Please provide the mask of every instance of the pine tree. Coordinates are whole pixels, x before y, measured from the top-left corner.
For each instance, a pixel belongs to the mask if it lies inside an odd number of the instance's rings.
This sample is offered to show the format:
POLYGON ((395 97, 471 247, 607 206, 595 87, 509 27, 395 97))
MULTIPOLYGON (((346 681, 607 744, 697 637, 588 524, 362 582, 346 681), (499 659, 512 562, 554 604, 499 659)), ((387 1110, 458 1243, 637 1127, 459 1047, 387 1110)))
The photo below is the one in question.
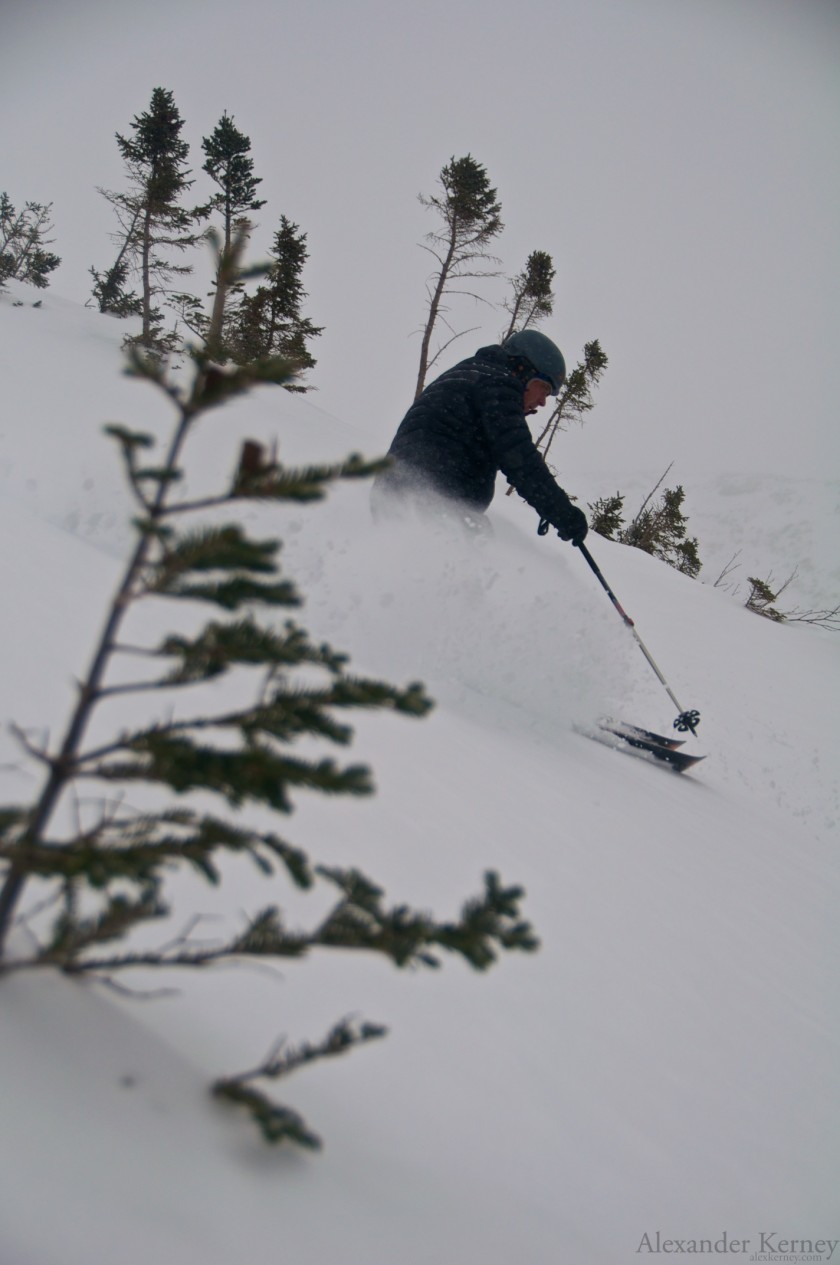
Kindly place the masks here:
POLYGON ((574 422, 582 423, 587 413, 594 408, 593 389, 599 382, 608 365, 608 358, 601 348, 598 339, 584 345, 584 357, 570 374, 562 390, 542 432, 536 442, 537 446, 546 458, 556 435, 574 422))
MULTIPOLYGON (((300 370, 311 369, 316 363, 307 344, 323 331, 301 313, 302 304, 307 295, 303 287, 302 274, 308 255, 306 234, 300 231, 298 225, 281 216, 280 225, 274 236, 265 282, 252 294, 246 294, 224 325, 223 346, 237 364, 245 365, 268 356, 281 355, 293 360, 300 370)), ((300 391, 306 388, 298 381, 287 384, 287 389, 300 391)))
POLYGON ((679 485, 673 489, 665 488, 657 501, 649 497, 628 527, 622 530, 619 537, 622 543, 641 549, 666 562, 682 573, 694 578, 698 575, 702 565, 699 558, 697 538, 687 536, 687 519, 682 510, 685 494, 683 487, 679 485))
MULTIPOLYGON (((0 973, 53 967, 70 976, 109 977, 133 967, 186 968, 249 958, 301 957, 314 948, 354 948, 382 954, 399 966, 438 965, 438 952, 457 953, 477 969, 487 969, 501 950, 535 950, 534 933, 518 912, 522 893, 487 873, 483 893, 465 904, 457 922, 439 921, 402 905, 389 909, 380 888, 358 870, 314 866, 304 852, 272 831, 251 827, 238 809, 253 804, 287 816, 300 792, 367 796, 373 789, 369 769, 310 754, 313 743, 347 746, 353 735, 345 717, 360 709, 387 710, 419 718, 431 705, 417 682, 402 688, 349 673, 346 656, 311 639, 301 624, 276 617, 303 604, 300 593, 278 569, 279 541, 251 538, 239 522, 218 519, 246 502, 317 502, 335 479, 363 479, 382 466, 354 456, 339 465, 288 469, 247 443, 226 487, 199 500, 177 499, 172 492, 184 476, 184 452, 207 413, 259 383, 287 384, 292 366, 276 357, 221 370, 207 352, 219 336, 211 327, 207 346, 190 351, 194 376, 185 387, 172 377, 159 357, 131 346, 130 372, 159 389, 176 411, 172 432, 156 459, 152 436, 117 425, 107 428, 120 449, 136 511, 136 538, 64 731, 54 747, 43 747, 16 728, 23 749, 42 769, 43 778, 31 804, 0 807, 0 973), (274 904, 255 912, 237 933, 212 943, 187 931, 157 948, 131 937, 135 930, 167 914, 165 883, 173 867, 190 868, 209 883, 220 883, 223 859, 247 855, 264 875, 279 870, 299 889, 320 885, 335 894, 332 908, 310 929, 290 929, 274 904), (37 882, 39 901, 26 920, 25 950, 7 946, 7 937, 24 891, 37 882), (108 733, 100 705, 131 698, 133 717, 147 699, 148 717, 108 733), (151 596, 167 605, 176 626, 156 634, 145 621, 133 628, 135 610, 151 596), (198 606, 210 612, 202 628, 195 625, 198 606), (102 803, 94 808, 90 786, 101 787, 102 803), (208 797, 223 805, 219 814, 207 810, 208 797), (225 692, 203 688, 225 679, 225 692), (77 811, 61 811, 70 799, 77 811)), ((320 1142, 297 1113, 270 1100, 259 1082, 383 1035, 379 1025, 342 1021, 320 1042, 270 1057, 254 1071, 218 1080, 213 1094, 250 1111, 267 1138, 315 1146, 320 1142)), ((236 261, 222 261, 219 276, 236 276, 236 261)))
POLYGON ((236 128, 233 118, 225 112, 209 137, 203 138, 202 145, 206 158, 203 169, 219 188, 210 200, 209 209, 221 216, 223 228, 222 237, 222 252, 230 253, 237 229, 252 228, 247 212, 259 210, 266 202, 256 197, 257 187, 262 181, 253 174, 253 160, 249 155, 251 147, 250 139, 236 128))
POLYGON ((749 576, 748 581, 750 589, 745 605, 748 609, 763 616, 775 622, 785 622, 787 616, 777 609, 774 605, 784 587, 772 586, 770 580, 749 576))
POLYGON ((671 463, 646 498, 632 521, 626 525, 623 511, 625 496, 618 492, 611 496, 600 498, 589 505, 591 529, 606 538, 640 549, 665 562, 693 579, 698 575, 702 565, 699 558, 697 538, 687 536, 687 520, 682 511, 685 494, 681 485, 673 489, 664 488, 659 500, 655 498, 671 467, 671 463))
MULTIPOLYGON (((230 258, 234 243, 246 244, 254 226, 249 214, 263 207, 266 201, 257 198, 257 188, 262 179, 254 175, 250 139, 236 127, 233 118, 225 112, 209 137, 203 138, 202 145, 206 158, 202 170, 208 174, 218 188, 204 209, 209 214, 218 214, 222 223, 220 259, 230 258)), ((207 330, 207 320, 202 321, 201 304, 190 296, 183 296, 182 315, 188 327, 203 337, 207 330)), ((241 295, 244 287, 240 284, 223 286, 226 318, 241 295)), ((218 296, 221 279, 217 274, 213 282, 218 296)), ((219 358, 224 358, 224 347, 218 347, 219 358)))
MULTIPOLYGON (((598 383, 608 364, 608 359, 596 339, 584 346, 584 357, 571 373, 559 394, 552 412, 535 442, 538 449, 546 460, 554 439, 559 432, 566 430, 572 422, 583 423, 588 412, 594 408, 593 389, 598 383)), ((510 496, 514 489, 510 484, 505 495, 510 496)))
POLYGON ((554 301, 553 284, 556 273, 551 255, 542 251, 534 251, 528 257, 525 269, 511 280, 511 295, 502 305, 511 317, 502 338, 502 342, 515 332, 534 327, 542 320, 552 314, 554 301))
POLYGON ((442 193, 430 196, 420 195, 421 205, 438 213, 441 226, 426 235, 424 248, 435 258, 436 268, 427 284, 428 312, 422 335, 420 358, 415 398, 423 391, 428 372, 447 346, 467 331, 454 332, 445 317, 447 295, 468 293, 479 299, 472 289, 473 281, 498 275, 496 270, 486 265, 499 263, 488 251, 488 245, 502 232, 501 208, 496 189, 491 187, 485 167, 468 154, 460 159, 453 158, 440 170, 439 181, 442 193), (439 321, 447 327, 450 336, 432 353, 432 338, 439 321))
POLYGON ((624 496, 617 492, 612 496, 600 498, 588 505, 590 511, 589 525, 592 530, 606 539, 611 540, 619 539, 623 523, 623 510, 624 496))
POLYGON ((824 628, 831 631, 840 631, 840 603, 833 607, 804 609, 796 607, 783 611, 773 605, 797 578, 799 569, 795 568, 782 583, 777 582, 771 573, 766 579, 753 576, 748 577, 750 590, 745 604, 746 608, 775 622, 794 622, 805 623, 824 628))
POLYGON ((51 220, 52 205, 28 201, 21 212, 17 211, 5 191, 0 196, 0 289, 9 280, 18 280, 42 289, 49 285, 48 277, 61 263, 60 257, 46 249, 54 240, 45 236, 54 229, 51 220))
POLYGON ((201 235, 195 231, 207 208, 184 208, 180 202, 192 183, 187 166, 189 147, 180 134, 184 124, 170 90, 154 88, 148 110, 133 119, 129 138, 116 133, 118 147, 127 169, 129 192, 100 191, 116 212, 121 230, 114 236, 120 247, 115 263, 103 273, 90 269, 94 278, 93 293, 102 311, 118 315, 140 314, 143 326, 137 341, 148 350, 167 351, 174 345, 174 337, 163 333, 164 314, 159 302, 173 299, 172 280, 190 274, 192 265, 174 263, 171 252, 182 252, 195 245, 201 235), (126 289, 129 275, 139 279, 139 296, 126 289))

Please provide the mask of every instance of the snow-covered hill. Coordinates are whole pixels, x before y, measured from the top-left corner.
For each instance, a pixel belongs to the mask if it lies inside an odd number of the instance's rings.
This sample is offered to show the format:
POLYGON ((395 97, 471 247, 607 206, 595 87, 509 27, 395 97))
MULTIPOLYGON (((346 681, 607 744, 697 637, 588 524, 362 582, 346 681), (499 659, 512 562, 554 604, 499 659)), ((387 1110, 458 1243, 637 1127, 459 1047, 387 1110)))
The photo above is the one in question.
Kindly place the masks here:
MULTIPOLYGON (((839 769, 836 726, 839 638, 819 628, 762 621, 713 579, 738 548, 747 574, 800 572, 790 604, 826 606, 836 601, 836 561, 823 552, 837 484, 765 476, 760 484, 727 469, 698 487, 680 471, 709 583, 692 582, 641 553, 594 539, 592 549, 684 706, 700 708, 703 763, 684 778, 587 741, 573 727, 606 709, 662 730, 674 709, 579 555, 553 538, 537 539, 533 515, 513 498, 496 498, 493 538, 476 544, 407 527, 384 536, 370 524, 364 488, 347 484, 320 506, 250 511, 254 527, 283 538, 285 566, 306 593, 305 624, 352 655, 354 667, 402 683, 420 677, 438 704, 427 720, 360 716, 353 756, 373 766, 379 791, 370 801, 303 800, 283 833, 319 861, 360 865, 392 898, 452 915, 489 867, 528 889, 525 910, 543 942, 538 955, 509 958, 480 978, 456 962, 439 972, 403 974, 381 962, 326 953, 270 974, 226 970, 177 979, 180 997, 127 1001, 95 985, 24 975, 0 982, 0 1069, 6 1087, 0 1157, 0 1264, 7 1265, 228 1265, 245 1259, 296 1265, 451 1265, 465 1261, 623 1265, 647 1254, 646 1241, 750 1241, 740 1260, 784 1240, 840 1239, 837 950, 839 769), (348 1012, 388 1025, 388 1040, 301 1074, 281 1090, 327 1141, 322 1156, 273 1151, 205 1094, 210 1077, 254 1065, 280 1036, 315 1039, 348 1012)), ((120 324, 48 295, 38 308, 0 299, 0 514, 3 523, 2 720, 57 730, 66 712, 129 535, 117 457, 99 431, 108 420, 159 431, 168 418, 151 389, 119 375, 120 324)), ((288 393, 264 391, 209 419, 190 465, 193 492, 231 471, 241 437, 276 438, 289 461, 377 451, 369 439, 288 393)), ((308 899, 233 865, 218 893, 183 875, 173 880, 176 927, 197 910, 217 918, 213 934, 272 900, 306 914, 308 899)), ((619 490, 644 496, 662 471, 563 470, 583 501, 619 490)), ((18 801, 33 784, 6 732, 2 737, 0 802, 18 801)))

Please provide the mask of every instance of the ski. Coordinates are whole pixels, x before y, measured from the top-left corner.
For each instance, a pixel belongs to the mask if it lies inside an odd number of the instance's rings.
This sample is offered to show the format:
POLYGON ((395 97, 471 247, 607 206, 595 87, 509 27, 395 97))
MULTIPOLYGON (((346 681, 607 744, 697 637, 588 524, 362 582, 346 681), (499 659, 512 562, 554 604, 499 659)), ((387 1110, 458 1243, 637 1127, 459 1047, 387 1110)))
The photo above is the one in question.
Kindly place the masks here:
POLYGON ((611 748, 654 761, 665 763, 675 772, 685 772, 706 757, 690 754, 680 749, 680 741, 657 735, 652 737, 640 736, 650 732, 619 722, 601 722, 594 729, 578 728, 578 732, 611 748))
POLYGON ((639 727, 623 721, 605 718, 599 721, 599 726, 609 730, 617 736, 632 739, 645 740, 661 746, 676 749, 684 745, 685 740, 669 736, 662 735, 654 731, 639 727))

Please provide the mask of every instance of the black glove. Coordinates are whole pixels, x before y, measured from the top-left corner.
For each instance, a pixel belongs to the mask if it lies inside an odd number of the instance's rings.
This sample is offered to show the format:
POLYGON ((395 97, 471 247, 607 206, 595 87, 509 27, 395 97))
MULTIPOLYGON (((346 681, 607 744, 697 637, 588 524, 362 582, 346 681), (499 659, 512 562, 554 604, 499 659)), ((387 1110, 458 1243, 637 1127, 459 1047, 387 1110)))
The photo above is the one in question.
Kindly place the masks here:
POLYGON ((561 525, 557 529, 558 536, 565 541, 570 541, 576 546, 582 544, 588 532, 588 525, 586 517, 582 510, 571 504, 561 525))

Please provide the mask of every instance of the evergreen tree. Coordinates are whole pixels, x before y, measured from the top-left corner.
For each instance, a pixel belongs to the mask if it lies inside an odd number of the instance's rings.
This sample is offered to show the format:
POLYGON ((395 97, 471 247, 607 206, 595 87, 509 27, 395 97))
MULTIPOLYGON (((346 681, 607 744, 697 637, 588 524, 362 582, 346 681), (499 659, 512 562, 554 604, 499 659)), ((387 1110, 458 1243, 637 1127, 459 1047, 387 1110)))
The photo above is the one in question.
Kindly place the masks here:
POLYGON ((172 279, 190 274, 192 266, 173 262, 172 251, 183 252, 200 240, 195 226, 206 213, 206 208, 185 209, 180 202, 192 184, 187 166, 189 147, 180 134, 184 124, 170 90, 154 88, 148 110, 132 120, 133 136, 116 135, 118 147, 127 169, 129 192, 100 191, 116 211, 121 230, 114 236, 120 247, 115 263, 103 273, 90 269, 94 278, 93 293, 102 311, 120 315, 140 314, 143 326, 137 341, 148 350, 167 351, 174 345, 174 336, 163 334, 164 315, 158 301, 173 299, 172 279), (139 279, 139 296, 126 289, 129 275, 139 279))
POLYGON ((619 538, 622 543, 641 549, 666 562, 682 573, 694 578, 698 575, 702 565, 699 558, 697 538, 687 536, 687 520, 682 510, 685 494, 683 487, 679 485, 673 489, 665 488, 659 500, 652 500, 652 493, 630 524, 620 532, 619 538))
MULTIPOLYGON (((546 461, 553 441, 559 431, 566 430, 572 422, 582 423, 589 411, 594 408, 593 389, 598 383, 608 364, 608 359, 596 339, 584 346, 584 357, 571 373, 559 394, 553 409, 540 434, 534 442, 546 461)), ((513 487, 509 484, 506 495, 512 495, 513 487)))
POLYGON ((840 631, 840 604, 836 604, 833 608, 818 608, 804 609, 796 607, 783 611, 773 605, 796 579, 798 575, 798 567, 794 569, 782 583, 776 582, 771 574, 765 579, 753 576, 748 577, 750 589, 745 605, 750 610, 776 622, 799 622, 811 624, 833 631, 840 631))
MULTIPOLYGON (((265 282, 252 294, 246 294, 224 325, 223 340, 225 348, 236 363, 244 365, 268 356, 281 355, 293 360, 300 370, 311 369, 317 363, 309 350, 309 342, 323 331, 301 313, 302 303, 306 296, 301 275, 308 255, 306 234, 300 232, 298 225, 281 216, 280 225, 274 236, 265 282)), ((306 389, 298 382, 289 382, 287 389, 300 391, 306 389)))
POLYGON ((49 285, 48 276, 62 263, 59 257, 46 249, 54 240, 46 236, 53 228, 51 221, 52 204, 26 203, 23 210, 18 212, 5 191, 0 196, 0 288, 9 280, 18 280, 42 289, 49 285))
POLYGON ((780 587, 771 585, 772 576, 767 580, 752 576, 748 578, 750 589, 745 605, 748 609, 765 617, 775 622, 785 622, 787 616, 773 605, 777 600, 786 585, 780 587))
POLYGON ((423 391, 428 372, 446 347, 467 331, 454 332, 445 317, 445 302, 447 295, 468 293, 479 299, 472 289, 473 281, 499 274, 487 265, 499 262, 487 252, 489 243, 502 232, 501 208, 496 189, 491 187, 485 167, 468 154, 460 159, 453 158, 440 170, 439 181, 442 192, 431 196, 420 195, 421 205, 437 213, 442 224, 426 236, 424 248, 430 252, 436 261, 436 267, 427 285, 428 313, 422 335, 420 358, 415 398, 423 391), (439 321, 447 327, 450 335, 435 351, 431 351, 433 335, 439 321))
POLYGON ((698 541, 686 535, 687 520, 682 511, 685 492, 681 485, 674 489, 664 489, 661 498, 641 511, 622 534, 622 541, 652 554, 693 578, 699 573, 701 566, 697 551, 698 541))
POLYGON ((218 213, 222 220, 222 251, 229 254, 237 230, 252 227, 246 213, 258 210, 266 204, 255 195, 262 179, 253 175, 253 160, 249 155, 251 147, 250 139, 236 128, 233 118, 225 112, 209 137, 202 138, 202 146, 207 158, 202 168, 219 188, 208 204, 209 211, 218 213))
POLYGON ((623 522, 623 510, 624 496, 618 492, 612 496, 598 499, 588 505, 590 511, 589 524, 592 530, 606 539, 615 540, 619 538, 623 522))
POLYGON ((536 326, 540 321, 552 314, 554 301, 553 284, 556 273, 551 255, 542 251, 534 251, 528 257, 525 269, 511 280, 511 295, 502 305, 511 317, 502 338, 502 342, 515 332, 536 326))
POLYGON ((697 539, 687 535, 687 520, 682 511, 685 494, 681 485, 673 489, 665 488, 657 501, 656 495, 671 468, 670 464, 643 503, 633 520, 626 526, 623 511, 625 496, 619 492, 589 504, 591 528, 605 538, 638 548, 665 562, 694 579, 701 569, 697 539))
MULTIPOLYGON (((0 973, 51 967, 72 976, 108 976, 135 967, 200 967, 227 959, 301 957, 315 947, 363 949, 385 955, 397 965, 438 965, 438 951, 458 953, 477 969, 490 967, 500 949, 534 950, 536 939, 518 912, 522 893, 487 874, 483 894, 465 904, 458 922, 437 921, 402 905, 388 909, 381 890, 358 870, 315 867, 302 851, 274 833, 249 826, 235 810, 252 803, 288 815, 299 791, 365 796, 373 791, 369 769, 297 752, 296 743, 348 745, 353 731, 343 718, 357 709, 386 709, 421 717, 431 706, 420 684, 400 688, 349 673, 346 656, 312 640, 297 622, 277 622, 277 613, 301 606, 300 593, 277 569, 278 541, 251 538, 237 521, 222 523, 217 514, 248 502, 317 501, 335 479, 361 479, 382 466, 354 456, 339 465, 289 469, 266 457, 259 444, 246 443, 231 479, 219 493, 191 501, 172 496, 183 475, 184 448, 208 412, 257 383, 287 384, 291 367, 276 357, 221 370, 205 348, 192 350, 193 378, 185 388, 169 375, 162 360, 134 345, 130 372, 156 386, 177 411, 160 459, 144 459, 156 445, 152 436, 115 425, 107 429, 120 448, 137 515, 135 541, 63 735, 53 748, 39 746, 17 728, 25 752, 40 765, 44 776, 31 804, 0 807, 0 973), (236 934, 211 944, 186 932, 156 949, 131 937, 136 929, 167 914, 164 880, 179 864, 213 883, 221 882, 221 861, 228 855, 247 855, 265 875, 279 869, 299 889, 321 884, 335 893, 333 906, 310 930, 289 929, 274 904, 256 912, 236 934), (157 635, 144 620, 132 627, 136 606, 147 598, 167 599, 177 627, 157 635), (7 946, 7 935, 26 887, 37 881, 39 901, 28 917, 25 952, 7 946), (99 708, 117 698, 132 698, 135 719, 145 698, 149 715, 109 734, 99 708), (235 812, 208 813, 208 796, 235 812), (102 787, 102 804, 92 808, 90 785, 102 787), (202 688, 224 678, 229 686, 222 694, 202 688), (132 809, 132 788, 140 786, 144 807, 132 809), (193 618, 199 605, 210 612, 202 628, 193 618), (45 883, 55 899, 43 901, 45 883), (76 812, 61 811, 70 799, 76 812)), ((384 1034, 380 1026, 343 1021, 320 1042, 273 1056, 256 1070, 215 1082, 214 1095, 249 1110, 267 1138, 317 1146, 319 1141, 297 1113, 270 1100, 258 1083, 384 1034)), ((229 259, 218 275, 237 274, 229 259)))
MULTIPOLYGON (((247 243, 253 225, 248 213, 258 210, 266 204, 256 196, 261 179, 253 174, 253 160, 250 156, 251 141, 235 125, 233 118, 225 112, 209 137, 203 138, 202 143, 206 158, 203 168, 217 186, 217 191, 202 210, 220 216, 222 225, 220 259, 229 259, 236 241, 238 250, 247 243)), ((192 296, 184 295, 181 299, 181 315, 188 327, 203 338, 207 331, 207 319, 203 314, 200 302, 192 296)), ((242 283, 220 285, 222 278, 217 274, 214 280, 216 298, 224 297, 224 310, 221 328, 229 322, 230 311, 240 297, 244 288, 242 283)), ((224 346, 215 349, 219 360, 226 357, 224 346)))
POLYGON ((598 339, 584 345, 584 357, 569 375, 543 430, 536 442, 537 446, 546 458, 558 431, 565 430, 573 422, 583 423, 587 413, 594 408, 593 389, 599 382, 608 364, 608 358, 601 348, 598 339))

